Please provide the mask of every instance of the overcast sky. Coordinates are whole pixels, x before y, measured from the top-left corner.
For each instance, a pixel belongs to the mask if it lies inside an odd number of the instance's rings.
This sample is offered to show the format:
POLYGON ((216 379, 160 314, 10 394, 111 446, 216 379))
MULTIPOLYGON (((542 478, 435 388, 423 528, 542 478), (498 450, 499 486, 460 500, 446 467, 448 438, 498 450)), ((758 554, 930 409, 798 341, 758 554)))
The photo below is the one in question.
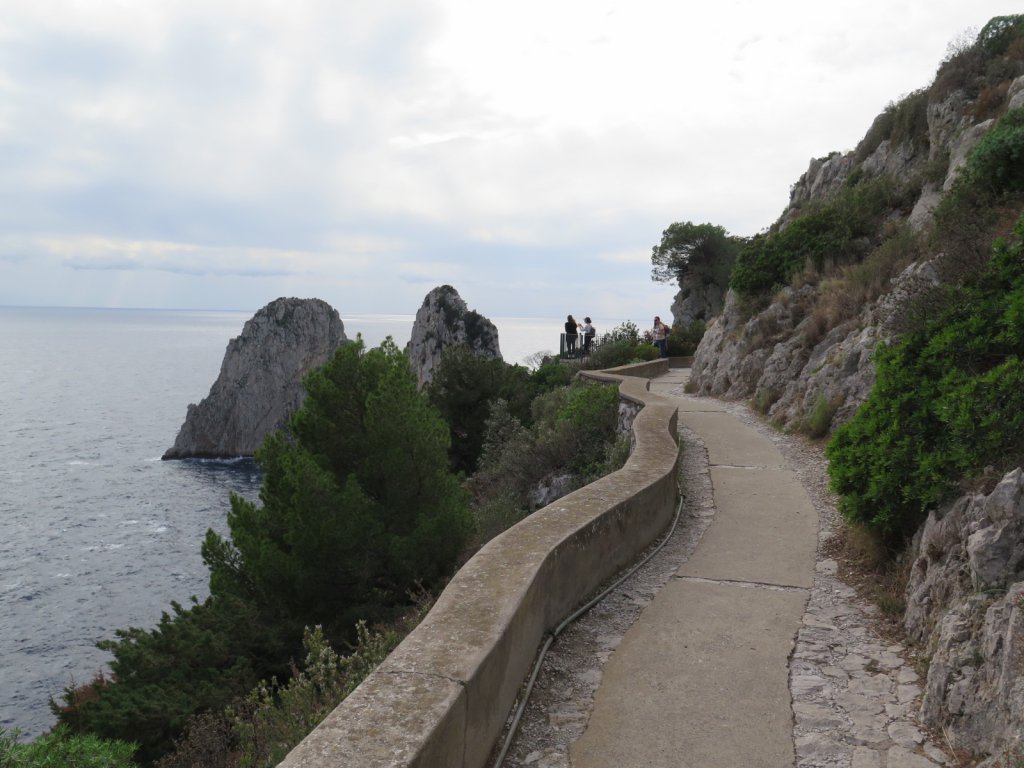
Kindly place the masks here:
POLYGON ((811 157, 852 149, 885 104, 930 82, 950 43, 994 16, 1019 11, 1011 2, 947 0, 719 0, 702 4, 665 0, 316 0, 171 2, 164 0, 0 0, 0 304, 255 310, 280 295, 323 297, 342 313, 414 313, 431 287, 448 282, 477 310, 488 316, 594 315, 638 319, 667 311, 674 289, 650 281, 650 251, 668 223, 687 220, 721 224, 734 234, 751 235, 774 222, 811 157))

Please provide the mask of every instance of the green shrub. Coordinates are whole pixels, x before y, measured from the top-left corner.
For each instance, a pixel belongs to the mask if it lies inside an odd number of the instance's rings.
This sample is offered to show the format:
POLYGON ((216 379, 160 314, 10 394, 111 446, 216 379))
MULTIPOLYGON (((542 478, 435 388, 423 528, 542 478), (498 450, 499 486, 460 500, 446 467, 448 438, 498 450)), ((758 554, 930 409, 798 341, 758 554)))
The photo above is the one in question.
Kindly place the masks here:
POLYGON ((810 437, 816 439, 825 436, 830 428, 834 414, 838 410, 839 402, 829 398, 823 393, 819 393, 810 410, 804 417, 801 427, 802 431, 810 437))
POLYGON ((241 755, 239 763, 240 768, 273 768, 376 668, 398 644, 401 635, 394 631, 371 632, 363 621, 356 626, 357 644, 350 654, 342 657, 332 649, 321 628, 305 629, 303 644, 306 653, 303 668, 295 673, 286 685, 279 684, 276 679, 263 683, 236 707, 233 718, 241 755))
POLYGON ((961 90, 971 99, 977 97, 984 88, 1021 74, 1022 54, 1019 43, 1024 34, 1024 15, 995 16, 982 29, 972 43, 958 44, 941 64, 929 92, 929 100, 934 103, 942 101, 955 90, 961 90))
POLYGON ((491 401, 499 397, 505 400, 517 415, 523 418, 529 415, 529 404, 538 386, 550 388, 556 379, 551 369, 564 367, 556 362, 540 369, 533 376, 525 367, 509 365, 500 359, 480 356, 465 344, 457 344, 446 347, 431 382, 423 388, 428 398, 448 424, 451 437, 449 455, 453 471, 471 473, 476 467, 481 449, 485 424, 491 401))
POLYGON ((820 272, 828 265, 858 262, 870 251, 874 241, 881 239, 881 228, 887 216, 894 211, 904 209, 910 202, 909 190, 902 188, 891 178, 882 176, 864 179, 855 185, 842 188, 832 200, 809 206, 803 215, 773 232, 759 234, 747 242, 738 255, 729 284, 739 293, 749 296, 766 294, 787 283, 807 265, 820 272))
POLYGON ((973 183, 990 194, 997 196, 1007 193, 1024 193, 1024 106, 1008 112, 995 126, 986 133, 974 148, 969 159, 969 172, 973 183))
POLYGON ((620 467, 628 456, 628 440, 624 455, 616 430, 619 397, 617 386, 578 382, 569 387, 555 390, 539 396, 533 402, 531 427, 525 427, 499 399, 494 405, 488 422, 479 471, 469 480, 477 524, 478 543, 482 544, 532 512, 529 495, 538 484, 554 474, 566 473, 572 476, 572 487, 578 487, 620 467))
POLYGON ((688 324, 678 324, 673 326, 667 340, 667 348, 669 356, 689 356, 693 355, 706 330, 706 323, 702 320, 695 320, 688 324))
POLYGON ((987 465, 1003 467, 1024 455, 1024 245, 1024 217, 1020 218, 1013 243, 999 242, 985 271, 967 285, 950 288, 935 313, 921 328, 907 333, 899 344, 879 348, 876 354, 877 379, 871 395, 853 419, 836 431, 828 448, 833 488, 841 495, 840 507, 849 520, 865 523, 895 545, 907 537, 920 525, 928 509, 955 493, 960 481, 980 472, 987 465))
POLYGON ((135 768, 136 764, 132 759, 136 749, 134 744, 121 741, 103 740, 93 735, 74 735, 65 727, 59 726, 54 731, 37 739, 33 743, 23 744, 17 742, 17 732, 9 732, 0 727, 0 768, 135 768))
POLYGON ((286 670, 286 650, 275 644, 275 637, 252 604, 231 598, 215 599, 211 597, 202 603, 194 602, 187 608, 172 602, 173 613, 164 613, 156 629, 131 628, 115 632, 117 639, 98 643, 99 647, 112 653, 112 679, 101 676, 88 685, 64 690, 61 704, 50 703, 60 722, 76 733, 137 742, 139 762, 148 763, 169 751, 193 713, 220 709, 235 698, 243 695, 263 677, 286 670), (260 663, 273 655, 279 658, 278 665, 260 663))
POLYGON ((636 359, 636 348, 640 341, 640 332, 635 323, 628 321, 599 336, 596 340, 590 356, 584 362, 586 368, 592 370, 599 370, 627 364, 636 359))
POLYGON ((633 358, 628 362, 644 362, 658 359, 662 356, 660 350, 652 344, 647 343, 643 343, 637 345, 634 349, 633 358))
MULTIPOLYGON (((926 146, 928 142, 927 110, 928 96, 928 89, 920 89, 905 96, 898 102, 891 103, 876 117, 868 131, 855 150, 854 161, 858 165, 870 156, 883 142, 888 140, 895 144, 909 142, 919 147, 926 146)), ((853 173, 861 170, 857 167, 853 173)))

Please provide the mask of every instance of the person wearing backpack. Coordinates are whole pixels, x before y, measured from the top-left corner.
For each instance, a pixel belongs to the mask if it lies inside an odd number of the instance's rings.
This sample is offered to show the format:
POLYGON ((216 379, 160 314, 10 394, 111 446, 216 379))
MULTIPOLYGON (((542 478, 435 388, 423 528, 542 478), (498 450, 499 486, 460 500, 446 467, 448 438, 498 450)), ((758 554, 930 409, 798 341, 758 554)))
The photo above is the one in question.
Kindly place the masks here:
POLYGON ((584 324, 582 327, 584 340, 583 343, 583 355, 589 355, 592 341, 596 334, 596 331, 593 325, 590 317, 584 317, 584 324))

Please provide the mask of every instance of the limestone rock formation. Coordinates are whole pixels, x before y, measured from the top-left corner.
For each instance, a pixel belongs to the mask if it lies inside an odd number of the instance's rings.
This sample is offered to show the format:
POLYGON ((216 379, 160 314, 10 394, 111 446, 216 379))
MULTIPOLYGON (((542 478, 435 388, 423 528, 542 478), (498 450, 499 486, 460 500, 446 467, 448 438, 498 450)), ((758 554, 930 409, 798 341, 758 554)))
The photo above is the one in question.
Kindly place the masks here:
POLYGON ((198 405, 189 404, 186 417, 173 446, 164 454, 163 459, 251 456, 267 434, 285 426, 290 415, 300 406, 305 394, 302 381, 307 372, 324 364, 339 346, 348 342, 339 313, 320 299, 279 298, 259 310, 244 326, 241 334, 228 343, 220 372, 209 393, 198 405))
MULTIPOLYGON (((943 254, 935 254, 906 268, 880 297, 834 324, 818 310, 819 286, 783 289, 767 307, 753 312, 730 291, 721 314, 714 319, 695 354, 691 383, 699 393, 734 399, 750 399, 780 427, 799 429, 816 405, 825 405, 832 414, 833 426, 845 422, 866 399, 874 382, 872 354, 878 343, 890 340, 903 330, 910 301, 940 284, 944 267, 943 254)), ((993 124, 992 120, 973 122, 970 103, 960 91, 953 91, 941 103, 927 105, 928 145, 883 141, 858 163, 856 151, 814 160, 792 189, 790 203, 778 222, 783 228, 802 207, 830 199, 847 183, 851 173, 888 176, 908 184, 923 177, 923 168, 948 155, 949 167, 940 182, 920 182, 918 197, 906 220, 915 230, 927 227, 942 193, 952 187, 970 151, 993 124)), ((1008 93, 1024 102, 1024 76, 1010 84, 1008 93)))
POLYGON ((1024 748, 1024 686, 1021 675, 1024 668, 1024 472, 1019 468, 1005 475, 989 494, 969 494, 933 512, 915 538, 913 567, 906 592, 907 606, 904 621, 909 636, 927 649, 930 659, 926 690, 921 712, 926 724, 946 729, 956 748, 995 755, 1024 748))
POLYGON ((443 285, 429 291, 417 313, 406 350, 421 387, 432 380, 434 369, 439 365, 443 351, 448 346, 461 343, 468 345, 472 351, 481 356, 501 359, 497 329, 491 321, 473 310, 469 310, 466 303, 454 288, 448 285, 443 285))
MULTIPOLYGON (((1024 470, 1008 473, 988 494, 970 494, 933 512, 917 536, 913 571, 907 591, 906 630, 931 659, 921 715, 928 725, 950 735, 956 748, 990 756, 979 768, 1006 764, 1000 756, 1024 754, 1024 470)), ((744 301, 729 291, 721 314, 712 321, 695 354, 690 384, 698 393, 748 400, 780 428, 808 431, 821 413, 830 419, 828 430, 848 421, 869 396, 875 379, 872 357, 877 345, 898 339, 928 308, 928 299, 961 269, 955 253, 913 251, 916 260, 889 280, 890 271, 870 273, 871 264, 863 264, 861 289, 838 270, 828 275, 810 274, 768 298, 744 301)), ((886 139, 873 147, 867 136, 858 150, 814 160, 792 190, 790 202, 775 226, 783 230, 801 213, 826 202, 862 178, 888 177, 905 201, 888 211, 885 226, 892 230, 928 231, 943 195, 953 188, 972 150, 994 124, 964 90, 953 89, 934 102, 914 105, 915 119, 927 120, 927 131, 918 130, 914 139, 886 139)), ((1005 108, 1024 105, 1024 76, 1007 86, 1005 108)), ((906 265, 901 253, 889 251, 890 265, 906 265)), ((877 245, 865 238, 864 253, 877 245)), ((905 247, 898 241, 891 241, 893 249, 905 247)))
POLYGON ((722 287, 713 283, 706 283, 698 276, 688 275, 681 284, 680 291, 676 294, 671 309, 673 320, 673 325, 680 324, 688 325, 697 319, 708 322, 722 311, 724 300, 724 292, 722 287))

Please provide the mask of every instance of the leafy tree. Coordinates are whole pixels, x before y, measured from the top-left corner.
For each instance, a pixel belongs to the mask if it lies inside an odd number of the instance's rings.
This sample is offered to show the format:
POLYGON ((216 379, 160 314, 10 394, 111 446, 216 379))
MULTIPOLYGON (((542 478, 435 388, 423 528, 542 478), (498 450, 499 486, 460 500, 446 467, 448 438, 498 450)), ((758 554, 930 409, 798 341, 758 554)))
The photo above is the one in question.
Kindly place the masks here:
POLYGON ((366 352, 360 340, 342 347, 326 365, 306 378, 307 399, 291 421, 291 433, 270 436, 255 456, 265 474, 259 505, 233 495, 229 514, 230 542, 209 530, 202 553, 211 571, 211 591, 214 596, 235 595, 255 603, 298 641, 305 626, 322 625, 329 639, 347 638, 360 619, 374 621, 391 617, 418 584, 434 585, 450 573, 472 528, 467 499, 457 479, 448 470, 449 433, 443 420, 418 389, 407 358, 389 338, 378 348, 366 352))
POLYGON ((491 404, 497 397, 505 400, 510 410, 521 419, 528 418, 530 402, 535 390, 529 370, 523 367, 510 365, 499 359, 484 357, 474 353, 465 343, 446 347, 432 380, 425 389, 428 398, 448 423, 451 433, 450 457, 453 470, 469 473, 475 470, 481 452, 485 427, 491 404))
POLYGON ((663 231, 661 242, 652 248, 652 279, 657 282, 676 282, 681 285, 684 279, 691 275, 698 276, 703 283, 726 286, 732 265, 744 239, 732 236, 722 227, 708 223, 676 222, 663 231))

